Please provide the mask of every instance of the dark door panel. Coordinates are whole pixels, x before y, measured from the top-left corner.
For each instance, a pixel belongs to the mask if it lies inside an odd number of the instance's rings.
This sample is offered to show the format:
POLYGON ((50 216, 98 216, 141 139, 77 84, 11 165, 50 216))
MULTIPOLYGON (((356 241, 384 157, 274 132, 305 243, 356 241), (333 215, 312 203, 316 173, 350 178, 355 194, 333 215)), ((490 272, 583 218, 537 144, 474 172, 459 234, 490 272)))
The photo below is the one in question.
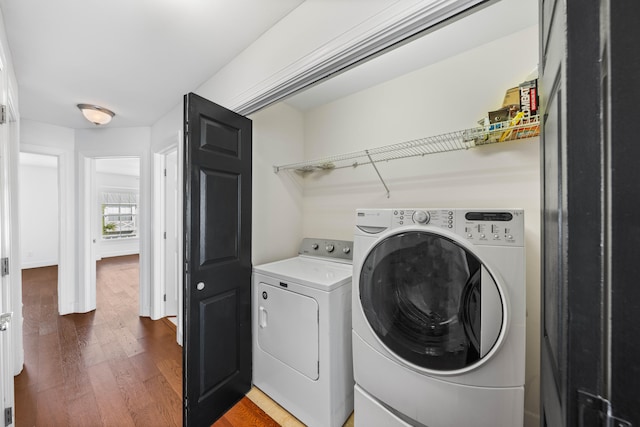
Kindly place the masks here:
POLYGON ((541 383, 541 408, 542 426, 586 426, 627 425, 611 418, 621 416, 637 425, 638 406, 635 392, 638 375, 638 341, 629 327, 638 323, 638 262, 632 249, 638 239, 628 239, 631 230, 637 230, 634 214, 638 192, 637 144, 630 144, 631 136, 627 112, 638 102, 623 103, 635 98, 626 96, 628 87, 637 88, 638 61, 629 62, 629 55, 637 50, 638 41, 637 2, 619 2, 607 0, 542 0, 540 4, 542 31, 540 82, 543 123, 542 135, 543 179, 541 383), (620 63, 618 78, 614 83, 612 66, 620 63), (615 354, 624 354, 624 362, 617 368, 615 354), (614 56, 612 51, 624 45, 627 50, 614 56), (624 129, 619 146, 613 136, 624 129), (627 185, 633 191, 621 190, 621 185, 627 185), (618 346, 616 336, 625 336, 618 346), (624 320, 617 323, 615 319, 622 314, 624 320), (620 36, 614 38, 616 28, 620 36), (619 226, 623 231, 616 236, 619 226))
POLYGON ((185 259, 183 381, 185 426, 209 426, 244 396, 251 386, 251 312, 250 308, 251 266, 251 121, 194 94, 187 94, 185 98, 185 188, 184 247, 185 259))
POLYGON ((607 48, 603 55, 602 63, 607 63, 607 72, 603 79, 603 85, 608 96, 603 116, 610 120, 605 123, 604 144, 607 148, 611 174, 609 183, 610 195, 610 215, 611 230, 609 255, 610 259, 611 353, 610 381, 612 385, 609 398, 614 415, 636 425, 640 425, 640 408, 638 396, 638 381, 640 377, 640 340, 638 336, 638 325, 640 321, 640 287, 638 281, 640 270, 637 247, 640 240, 640 228, 638 224, 638 202, 640 198, 640 170, 637 163, 640 158, 640 146, 637 142, 637 123, 635 118, 640 94, 640 62, 638 52, 640 44, 640 28, 638 24, 640 13, 640 2, 608 0, 606 13, 607 48))

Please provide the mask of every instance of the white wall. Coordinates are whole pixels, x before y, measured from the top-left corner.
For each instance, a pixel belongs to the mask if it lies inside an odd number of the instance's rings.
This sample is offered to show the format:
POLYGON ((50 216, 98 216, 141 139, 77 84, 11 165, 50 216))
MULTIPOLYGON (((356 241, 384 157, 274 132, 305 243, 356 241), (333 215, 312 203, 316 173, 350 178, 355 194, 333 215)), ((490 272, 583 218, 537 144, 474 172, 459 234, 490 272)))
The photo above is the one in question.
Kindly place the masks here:
MULTIPOLYGON (((525 141, 497 144, 474 149, 382 163, 378 166, 392 193, 388 199, 371 165, 312 174, 304 179, 303 212, 303 235, 352 240, 355 208, 396 207, 444 207, 525 208, 527 267, 527 347, 525 399, 526 426, 539 425, 539 302, 540 178, 539 139, 533 138, 525 141)), ((500 107, 506 89, 522 82, 537 64, 537 26, 528 29, 380 85, 307 112, 304 116, 305 160, 380 146, 472 127, 489 111, 500 107)), ((288 163, 282 157, 275 164, 288 163)))
POLYGON ((275 175, 272 165, 279 162, 292 163, 303 160, 303 116, 299 111, 281 103, 253 115, 253 158, 252 201, 253 209, 252 232, 252 263, 256 265, 296 255, 302 234, 302 182, 293 177, 282 174, 275 175))
POLYGON ((20 186, 19 190, 20 212, 20 236, 22 263, 22 268, 34 268, 58 264, 59 241, 58 236, 59 225, 58 204, 58 172, 57 167, 38 166, 21 164, 19 174, 20 186))
POLYGON ((182 100, 176 100, 180 102, 170 111, 152 125, 150 138, 151 136, 150 146, 152 152, 157 153, 164 151, 171 146, 182 143, 178 139, 178 135, 183 131, 183 111, 182 100))

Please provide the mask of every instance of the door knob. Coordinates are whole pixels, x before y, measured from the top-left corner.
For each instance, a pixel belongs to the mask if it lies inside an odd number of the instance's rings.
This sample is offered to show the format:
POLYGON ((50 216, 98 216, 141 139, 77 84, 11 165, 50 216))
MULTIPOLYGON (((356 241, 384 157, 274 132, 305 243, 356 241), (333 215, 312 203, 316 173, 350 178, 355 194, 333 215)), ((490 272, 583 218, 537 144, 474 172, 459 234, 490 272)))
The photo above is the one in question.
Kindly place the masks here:
POLYGON ((203 290, 205 286, 204 282, 199 282, 196 286, 197 290, 201 291, 203 290))

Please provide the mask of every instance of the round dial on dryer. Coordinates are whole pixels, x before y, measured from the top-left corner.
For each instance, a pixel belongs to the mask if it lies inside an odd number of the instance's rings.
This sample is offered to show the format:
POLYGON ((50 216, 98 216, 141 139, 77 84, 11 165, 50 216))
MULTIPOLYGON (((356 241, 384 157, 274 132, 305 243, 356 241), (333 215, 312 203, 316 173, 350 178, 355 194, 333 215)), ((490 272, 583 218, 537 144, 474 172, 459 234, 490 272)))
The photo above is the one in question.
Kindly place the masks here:
POLYGON ((428 212, 422 211, 415 211, 413 214, 413 221, 420 224, 425 224, 429 223, 430 219, 430 216, 428 212))
POLYGON ((327 252, 331 253, 332 252, 334 251, 334 245, 332 244, 328 244, 325 248, 327 252))

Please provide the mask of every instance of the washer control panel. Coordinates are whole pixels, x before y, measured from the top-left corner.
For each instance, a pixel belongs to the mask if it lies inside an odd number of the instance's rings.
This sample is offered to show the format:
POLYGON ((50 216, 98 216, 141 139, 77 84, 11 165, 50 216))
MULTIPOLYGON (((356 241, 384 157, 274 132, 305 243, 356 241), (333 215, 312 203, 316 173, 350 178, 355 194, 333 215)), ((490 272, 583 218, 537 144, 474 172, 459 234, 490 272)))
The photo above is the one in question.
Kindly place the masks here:
POLYGON ((428 225, 448 229, 475 244, 505 246, 524 246, 524 210, 492 210, 446 209, 392 209, 392 228, 410 225, 428 225))
POLYGON ((411 225, 415 224, 420 225, 426 225, 428 224, 446 228, 453 229, 455 222, 455 210, 431 210, 409 209, 393 209, 392 216, 392 223, 394 227, 405 225, 411 225))

